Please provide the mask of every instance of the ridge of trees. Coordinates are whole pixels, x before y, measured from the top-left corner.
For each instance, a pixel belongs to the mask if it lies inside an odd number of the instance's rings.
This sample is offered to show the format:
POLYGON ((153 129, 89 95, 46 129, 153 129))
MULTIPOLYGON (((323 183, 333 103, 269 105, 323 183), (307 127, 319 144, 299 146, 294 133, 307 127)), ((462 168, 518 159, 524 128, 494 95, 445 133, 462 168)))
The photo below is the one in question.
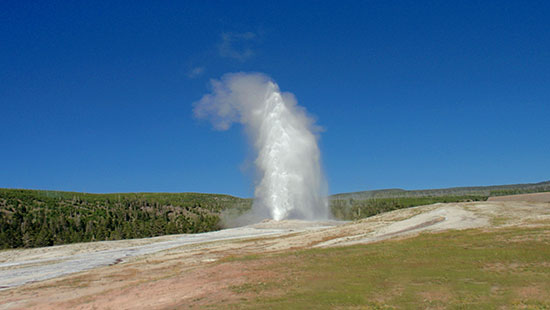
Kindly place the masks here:
POLYGON ((150 237, 170 234, 206 232, 221 229, 219 214, 227 208, 235 208, 243 211, 249 208, 252 201, 226 195, 187 193, 175 194, 167 193, 88 194, 84 193, 8 189, 0 189, 0 249, 27 247, 38 247, 80 242, 150 237))
POLYGON ((396 189, 390 189, 374 190, 355 192, 343 193, 332 195, 330 199, 357 199, 391 198, 434 197, 445 196, 449 197, 470 196, 493 196, 542 192, 550 191, 550 181, 543 181, 545 182, 518 184, 502 185, 467 187, 459 187, 435 189, 412 190, 396 189))
POLYGON ((343 220, 355 220, 372 216, 382 213, 400 209, 437 203, 461 202, 476 201, 483 201, 487 200, 488 196, 474 195, 460 195, 456 196, 436 196, 414 197, 375 198, 362 199, 346 198, 332 199, 330 202, 331 212, 335 218, 343 220))
MULTIPOLYGON (((231 217, 238 216, 251 208, 252 200, 227 195, 192 193, 142 193, 96 194, 70 192, 12 189, 0 189, 0 249, 38 247, 81 242, 141 238, 172 234, 207 232, 222 229, 221 214, 231 217)), ((331 211, 334 218, 341 220, 355 220, 398 209, 443 202, 480 201, 492 196, 550 191, 550 181, 533 184, 412 191, 395 189, 356 193, 340 194, 329 197, 331 211)))

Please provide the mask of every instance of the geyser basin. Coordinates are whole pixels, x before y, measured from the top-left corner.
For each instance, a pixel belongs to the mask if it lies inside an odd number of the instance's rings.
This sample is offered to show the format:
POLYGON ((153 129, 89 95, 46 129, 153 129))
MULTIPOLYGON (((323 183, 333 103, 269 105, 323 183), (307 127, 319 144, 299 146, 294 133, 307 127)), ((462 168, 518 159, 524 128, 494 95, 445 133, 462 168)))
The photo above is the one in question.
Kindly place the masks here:
POLYGON ((243 125, 256 153, 255 166, 259 176, 256 182, 253 211, 257 217, 270 217, 276 220, 295 218, 312 220, 317 219, 327 219, 329 214, 326 196, 326 183, 320 166, 320 153, 317 142, 316 128, 313 120, 303 107, 298 106, 293 94, 280 91, 278 85, 266 75, 257 73, 235 73, 224 75, 221 79, 212 81, 212 93, 203 96, 201 100, 195 103, 194 114, 200 118, 209 118, 217 130, 228 130, 235 121, 243 125))

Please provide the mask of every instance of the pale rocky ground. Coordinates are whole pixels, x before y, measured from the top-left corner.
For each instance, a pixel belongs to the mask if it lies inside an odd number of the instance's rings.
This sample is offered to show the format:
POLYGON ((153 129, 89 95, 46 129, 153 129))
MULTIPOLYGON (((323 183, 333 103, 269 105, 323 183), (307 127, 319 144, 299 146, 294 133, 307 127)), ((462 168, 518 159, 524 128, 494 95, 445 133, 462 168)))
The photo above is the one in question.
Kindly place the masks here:
POLYGON ((544 199, 537 197, 536 202, 526 201, 496 201, 438 204, 399 210, 353 222, 310 222, 294 220, 280 221, 265 221, 254 225, 195 235, 176 235, 153 238, 76 244, 43 248, 0 251, 0 309, 162 309, 181 308, 211 302, 231 300, 233 296, 229 287, 245 283, 252 277, 277 277, 275 274, 253 274, 253 265, 262 263, 258 261, 232 261, 230 257, 317 247, 326 247, 370 243, 392 238, 404 238, 426 232, 471 228, 496 229, 502 227, 547 225, 550 221, 550 193, 544 199))

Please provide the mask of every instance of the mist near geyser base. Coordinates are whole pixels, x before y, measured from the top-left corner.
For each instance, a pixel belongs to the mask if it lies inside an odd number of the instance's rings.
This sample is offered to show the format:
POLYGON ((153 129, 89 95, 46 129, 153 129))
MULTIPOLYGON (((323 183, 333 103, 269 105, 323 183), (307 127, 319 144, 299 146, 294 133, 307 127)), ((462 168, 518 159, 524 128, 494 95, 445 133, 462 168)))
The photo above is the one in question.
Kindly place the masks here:
POLYGON ((211 80, 212 91, 194 104, 194 113, 197 118, 209 119, 216 130, 228 130, 235 122, 242 125, 254 150, 256 175, 253 206, 250 214, 245 215, 248 222, 268 218, 276 220, 291 219, 315 220, 328 219, 329 213, 326 182, 321 167, 320 151, 317 143, 319 129, 303 107, 299 106, 293 94, 280 91, 278 85, 266 75, 258 73, 230 73, 217 80, 211 80))

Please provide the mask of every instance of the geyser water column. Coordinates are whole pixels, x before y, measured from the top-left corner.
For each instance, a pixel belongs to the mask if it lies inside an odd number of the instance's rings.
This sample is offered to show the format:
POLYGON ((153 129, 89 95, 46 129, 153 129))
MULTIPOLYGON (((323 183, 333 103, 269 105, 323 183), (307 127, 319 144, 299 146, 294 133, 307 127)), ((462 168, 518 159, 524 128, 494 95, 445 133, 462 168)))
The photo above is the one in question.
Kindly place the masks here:
POLYGON ((203 96, 194 106, 195 117, 210 119, 217 130, 228 130, 235 121, 243 124, 257 155, 255 162, 258 177, 256 181, 253 211, 257 216, 269 216, 277 221, 288 218, 310 219, 327 219, 329 214, 326 196, 326 184, 320 164, 320 153, 317 143, 316 129, 313 119, 308 116, 304 108, 299 106, 291 93, 281 93, 277 84, 264 74, 233 73, 224 75, 220 80, 212 80, 212 93, 203 96))

